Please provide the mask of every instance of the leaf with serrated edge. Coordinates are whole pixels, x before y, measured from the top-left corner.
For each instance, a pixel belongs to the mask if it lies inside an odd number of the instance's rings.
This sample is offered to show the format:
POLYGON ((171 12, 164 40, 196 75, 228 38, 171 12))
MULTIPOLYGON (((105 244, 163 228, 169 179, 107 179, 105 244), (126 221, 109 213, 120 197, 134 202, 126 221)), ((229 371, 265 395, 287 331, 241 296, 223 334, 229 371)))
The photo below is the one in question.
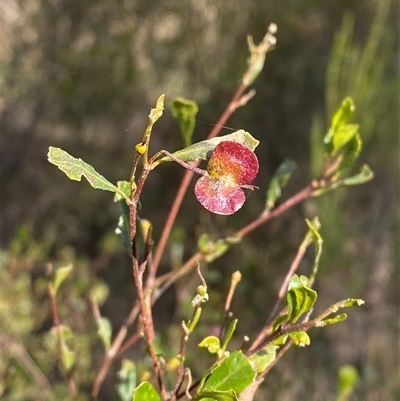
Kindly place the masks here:
POLYGON ((85 162, 81 159, 78 159, 72 156, 63 150, 55 147, 49 147, 48 158, 49 162, 57 166, 62 171, 72 180, 81 181, 82 176, 84 176, 93 188, 109 191, 120 194, 123 197, 129 201, 129 199, 124 192, 114 185, 101 175, 90 165, 85 162))
MULTIPOLYGON (((247 147, 253 151, 258 146, 259 142, 249 133, 241 129, 230 134, 219 137, 216 137, 199 142, 181 150, 172 153, 175 157, 183 161, 189 162, 190 161, 196 161, 200 159, 205 160, 210 157, 211 153, 218 144, 225 141, 237 142, 247 147)), ((172 159, 168 156, 160 159, 153 163, 152 169, 162 162, 172 161, 172 159)))

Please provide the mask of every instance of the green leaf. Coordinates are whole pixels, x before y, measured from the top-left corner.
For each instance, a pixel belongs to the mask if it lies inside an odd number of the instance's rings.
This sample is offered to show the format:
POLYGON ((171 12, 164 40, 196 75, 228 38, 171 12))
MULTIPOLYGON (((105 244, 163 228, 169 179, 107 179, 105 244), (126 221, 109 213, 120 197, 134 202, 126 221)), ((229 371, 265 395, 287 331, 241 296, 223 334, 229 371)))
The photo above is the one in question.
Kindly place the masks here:
POLYGON ((332 156, 336 155, 340 149, 341 149, 351 141, 358 132, 359 128, 359 124, 347 124, 338 128, 333 137, 332 146, 333 144, 332 156))
POLYGON ((317 292, 307 287, 308 281, 307 277, 303 276, 299 276, 295 274, 291 279, 289 284, 289 288, 287 293, 288 311, 288 321, 292 323, 296 322, 301 315, 309 311, 313 306, 317 298, 317 292))
POLYGON ((343 184, 347 186, 352 186, 359 185, 371 180, 374 176, 373 172, 368 165, 362 165, 360 173, 357 174, 351 177, 346 178, 343 180, 343 184))
POLYGON ((204 390, 197 394, 192 400, 193 401, 198 401, 202 400, 211 401, 239 401, 239 400, 235 391, 234 390, 220 391, 215 391, 217 390, 210 391, 204 390))
POLYGON ((212 354, 216 353, 221 350, 220 342, 219 338, 215 336, 209 336, 205 338, 199 343, 199 347, 203 347, 208 349, 208 351, 212 354))
POLYGON ((333 318, 324 319, 318 323, 318 327, 322 327, 328 325, 337 323, 346 319, 347 318, 347 314, 345 313, 343 313, 338 315, 333 318))
POLYGON ((332 155, 338 150, 337 146, 342 141, 335 139, 335 138, 340 128, 344 126, 350 119, 353 116, 355 108, 352 98, 348 97, 345 98, 340 106, 333 116, 331 126, 327 134, 324 139, 326 153, 328 157, 332 155))
POLYGON ((346 146, 344 150, 342 156, 341 154, 342 159, 337 170, 336 179, 344 170, 351 168, 354 163, 357 159, 361 151, 362 147, 362 142, 360 134, 357 132, 354 136, 349 142, 346 146))
POLYGON ((145 381, 146 382, 143 382, 136 388, 133 396, 132 401, 161 401, 161 399, 154 387, 150 383, 145 381))
POLYGON ((184 146, 187 147, 191 145, 191 140, 193 132, 195 127, 196 121, 196 117, 198 110, 198 106, 196 102, 192 100, 185 99, 181 97, 177 97, 169 105, 173 115, 178 121, 184 142, 184 146))
POLYGON ((323 241, 322 237, 319 232, 320 227, 321 229, 321 224, 318 218, 311 221, 306 219, 307 224, 315 246, 315 253, 313 267, 309 282, 312 285, 315 279, 315 277, 318 271, 319 264, 322 254, 323 245, 323 241))
POLYGON ((69 348, 65 342, 62 342, 62 347, 63 351, 62 356, 63 360, 63 364, 67 372, 68 372, 71 370, 75 363, 75 352, 69 349, 69 348))
POLYGON ((272 209, 276 202, 281 196, 281 191, 287 184, 293 172, 297 168, 297 164, 293 161, 288 159, 283 162, 279 167, 276 172, 270 184, 267 193, 266 209, 272 209))
POLYGON ((78 159, 72 156, 60 148, 53 147, 49 147, 48 158, 49 162, 57 166, 62 171, 72 180, 81 181, 82 176, 84 176, 93 188, 109 191, 117 193, 123 197, 129 202, 129 198, 118 188, 97 172, 95 170, 92 166, 88 164, 81 159, 78 159))
POLYGON ((223 343, 221 347, 221 348, 224 353, 226 349, 236 329, 238 321, 238 319, 234 319, 230 324, 227 330, 223 343))
POLYGON ((356 306, 360 306, 364 304, 365 302, 364 300, 360 299, 346 299, 348 300, 344 300, 336 304, 335 305, 339 308, 351 307, 356 306))
POLYGON ((308 346, 310 343, 310 338, 306 332, 304 331, 297 331, 289 333, 289 337, 293 340, 294 344, 301 347, 308 346))
POLYGON ((104 303, 108 297, 109 293, 109 287, 104 283, 100 281, 97 281, 90 290, 90 296, 96 303, 100 305, 104 304, 104 303))
POLYGON ((353 99, 350 97, 346 97, 342 102, 342 103, 338 109, 335 113, 332 119, 332 123, 331 126, 334 131, 335 131, 339 128, 347 123, 353 115, 355 110, 355 105, 353 99))
POLYGON ((255 371, 259 373, 263 372, 276 358, 276 351, 279 347, 273 344, 269 344, 261 350, 256 353, 252 355, 248 358, 250 363, 255 371))
POLYGON ((239 393, 245 389, 255 378, 256 374, 247 358, 243 354, 241 351, 235 351, 218 366, 213 372, 206 382, 204 390, 217 390, 222 391, 233 390, 237 393, 239 393))
POLYGON ((59 268, 55 270, 55 274, 53 283, 53 287, 56 294, 58 290, 63 281, 69 276, 71 272, 73 267, 72 264, 59 268))
POLYGON ((339 369, 338 376, 338 394, 337 401, 345 401, 349 399, 349 397, 353 391, 359 380, 359 375, 356 368, 351 365, 344 365, 339 369))
MULTIPOLYGON (((122 242, 131 259, 132 257, 132 249, 130 233, 130 212, 129 207, 125 200, 119 195, 115 195, 115 201, 119 203, 120 211, 121 214, 119 218, 118 224, 114 232, 121 238, 122 242)), ((119 181, 117 184, 119 189, 126 194, 130 194, 130 183, 126 181, 119 181)))
POLYGON ((98 323, 98 329, 97 333, 101 339, 105 348, 107 352, 110 348, 111 339, 112 331, 112 327, 110 321, 106 318, 102 317, 98 320, 97 325, 98 323))
MULTIPOLYGON (((226 141, 239 142, 253 151, 258 146, 259 142, 249 133, 241 129, 230 134, 219 137, 216 137, 199 142, 181 150, 172 153, 175 157, 186 162, 195 161, 201 159, 205 160, 209 158, 212 152, 217 145, 222 142, 226 141)), ((172 161, 170 157, 166 156, 154 162, 152 168, 163 162, 172 161)))
POLYGON ((136 385, 136 368, 134 362, 128 359, 124 359, 120 370, 118 373, 119 382, 117 385, 117 392, 121 400, 122 401, 132 401, 136 385))

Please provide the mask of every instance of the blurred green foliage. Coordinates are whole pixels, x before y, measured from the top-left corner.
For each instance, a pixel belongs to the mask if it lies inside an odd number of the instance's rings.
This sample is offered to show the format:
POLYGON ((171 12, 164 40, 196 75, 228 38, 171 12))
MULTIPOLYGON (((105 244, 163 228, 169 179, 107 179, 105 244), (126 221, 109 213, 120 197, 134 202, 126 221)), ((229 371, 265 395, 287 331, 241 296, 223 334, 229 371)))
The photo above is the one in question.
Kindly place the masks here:
MULTIPOLYGON (((323 277, 318 290, 323 305, 349 294, 366 299, 366 313, 358 311, 344 324, 333 326, 313 338, 314 347, 304 352, 296 351, 296 367, 292 366, 290 353, 273 371, 259 399, 300 400, 335 399, 336 373, 341 365, 349 363, 356 367, 360 377, 351 399, 369 401, 399 399, 399 359, 395 351, 398 329, 393 317, 397 315, 399 301, 398 212, 399 167, 398 147, 399 115, 398 36, 397 32, 398 8, 389 0, 376 1, 239 2, 122 1, 36 2, 21 0, 2 4, 3 47, 2 74, 3 95, 2 116, 2 172, 1 339, 2 343, 1 388, 5 400, 43 399, 48 381, 55 385, 55 399, 69 399, 56 356, 44 348, 45 335, 52 325, 47 293, 46 265, 51 259, 56 267, 74 263, 74 274, 59 287, 60 320, 78 334, 71 346, 78 356, 74 375, 86 378, 79 386, 88 391, 91 379, 90 367, 98 365, 103 350, 90 304, 91 291, 98 281, 107 283, 110 295, 100 312, 111 319, 112 327, 120 327, 132 303, 130 263, 113 232, 120 212, 110 201, 110 195, 67 180, 45 161, 49 144, 62 147, 78 157, 89 160, 113 182, 128 178, 134 149, 146 125, 149 107, 159 93, 166 93, 167 100, 179 95, 195 99, 199 105, 198 119, 211 124, 218 118, 240 79, 247 57, 245 37, 249 33, 259 39, 270 21, 278 23, 278 48, 267 56, 266 67, 254 86, 258 93, 245 108, 239 109, 227 124, 253 132, 261 141, 257 152, 262 170, 257 183, 262 190, 252 194, 241 213, 227 220, 196 209, 194 195, 188 195, 176 225, 185 235, 173 235, 161 267, 167 272, 184 240, 184 260, 192 254, 201 233, 223 238, 264 207, 266 186, 283 159, 292 158, 299 166, 282 198, 308 180, 306 169, 313 173, 321 166, 322 142, 330 117, 343 98, 351 94, 357 106, 356 116, 365 137, 363 159, 372 166, 377 178, 363 188, 346 190, 309 202, 243 240, 243 246, 233 248, 205 271, 214 307, 223 302, 227 288, 226 277, 239 268, 247 278, 239 285, 234 310, 249 310, 237 330, 242 334, 256 333, 275 298, 276 290, 304 232, 303 218, 319 214, 326 246, 320 269, 323 277)), ((151 218, 156 238, 167 214, 164 206, 160 208, 160 198, 171 203, 180 178, 181 170, 167 165, 155 174, 144 194, 143 217, 151 218)), ((169 349, 181 319, 173 314, 176 303, 189 298, 196 281, 190 278, 177 285, 154 310, 160 329, 168 326, 168 336, 160 341, 169 349)), ((153 148, 173 151, 182 147, 179 131, 171 116, 164 116, 153 135, 153 148)), ((210 127, 198 122, 192 141, 204 139, 210 127)), ((219 309, 210 307, 206 319, 211 323, 220 321, 219 309)), ((115 382, 107 382, 101 399, 110 399, 115 382)), ((130 355, 135 357, 143 351, 134 349, 130 355)))

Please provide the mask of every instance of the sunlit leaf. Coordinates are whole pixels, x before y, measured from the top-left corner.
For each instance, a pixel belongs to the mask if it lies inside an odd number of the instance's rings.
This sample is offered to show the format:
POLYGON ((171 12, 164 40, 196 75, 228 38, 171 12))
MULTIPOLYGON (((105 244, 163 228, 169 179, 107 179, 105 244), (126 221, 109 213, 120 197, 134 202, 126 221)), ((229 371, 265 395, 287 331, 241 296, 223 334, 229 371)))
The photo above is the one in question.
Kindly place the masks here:
POLYGON ((359 128, 359 124, 347 124, 338 128, 333 137, 332 145, 333 145, 332 155, 334 155, 342 148, 350 142, 358 132, 359 128))
POLYGON ((312 220, 305 219, 307 224, 313 240, 315 247, 315 253, 313 267, 312 272, 310 278, 311 283, 313 282, 317 273, 319 265, 320 260, 322 255, 323 241, 322 237, 319 231, 321 227, 320 220, 316 218, 312 220))
POLYGON ((209 336, 205 338, 199 343, 199 347, 203 347, 208 349, 208 350, 211 354, 216 353, 221 349, 220 342, 219 338, 215 336, 209 336))
POLYGON ((68 277, 72 271, 73 266, 71 264, 57 269, 56 269, 54 273, 54 278, 53 287, 56 294, 58 290, 63 281, 68 278, 68 277))
MULTIPOLYGON (((327 156, 331 156, 338 151, 341 146, 342 141, 334 137, 337 135, 341 136, 339 130, 345 125, 346 125, 350 118, 353 116, 355 108, 353 100, 348 96, 342 103, 334 115, 332 119, 332 123, 327 135, 324 137, 325 148, 327 156)), ((346 138, 346 135, 342 136, 346 138)))
POLYGON ((122 401, 132 401, 133 396, 136 385, 136 368, 134 362, 128 359, 124 359, 120 370, 118 373, 119 382, 117 385, 117 392, 121 400, 122 401))
POLYGON ((81 159, 78 159, 70 155, 62 149, 54 147, 49 147, 48 158, 49 162, 55 165, 67 175, 72 180, 81 181, 82 176, 84 176, 92 187, 98 189, 109 191, 117 193, 129 201, 129 199, 124 192, 110 182, 104 177, 95 171, 93 167, 85 162, 81 159))
POLYGON ((290 323, 296 322, 301 315, 309 311, 313 306, 317 298, 317 292, 307 287, 308 279, 304 276, 299 276, 295 274, 291 279, 289 284, 289 288, 287 293, 288 311, 288 319, 290 323))
POLYGON ((191 140, 193 132, 195 127, 196 121, 196 115, 198 111, 198 106, 196 102, 192 100, 185 99, 181 97, 178 97, 170 103, 170 107, 173 115, 178 121, 183 138, 185 147, 191 146, 191 140))
POLYGON ((143 382, 135 389, 132 401, 161 401, 161 399, 157 392, 153 386, 153 385, 148 382, 143 382))
MULTIPOLYGON (((196 143, 184 149, 171 153, 177 158, 187 162, 201 159, 205 160, 209 158, 216 146, 222 142, 227 141, 236 142, 241 144, 253 151, 258 146, 259 142, 249 133, 241 129, 230 134, 218 137, 216 137, 196 143)), ((158 160, 153 164, 153 168, 160 163, 173 160, 167 156, 158 160)))
POLYGON ((256 374, 247 358, 243 354, 241 351, 235 351, 218 366, 213 372, 206 382, 204 390, 217 390, 222 391, 233 390, 237 393, 239 393, 245 389, 255 378, 256 374))
POLYGON ((206 401, 237 401, 239 400, 237 395, 235 391, 233 390, 220 391, 214 390, 210 391, 204 390, 197 394, 192 400, 193 401, 201 401, 199 400, 206 401))
POLYGON ((343 313, 338 315, 333 318, 329 318, 325 319, 318 323, 318 327, 320 327, 328 325, 337 323, 342 321, 346 319, 347 318, 347 314, 345 313, 343 313))
POLYGON ((304 331, 295 331, 290 333, 289 332, 289 337, 293 340, 294 344, 301 347, 308 346, 310 343, 310 338, 306 332, 304 331))
POLYGON ((266 209, 272 209, 277 201, 281 195, 282 188, 284 188, 289 180, 293 172, 297 168, 297 164, 291 160, 285 160, 279 167, 276 172, 270 184, 267 193, 266 209))
POLYGON ((252 355, 248 358, 250 363, 255 371, 259 373, 263 372, 276 358, 276 351, 279 347, 273 344, 269 344, 261 350, 256 353, 252 355))

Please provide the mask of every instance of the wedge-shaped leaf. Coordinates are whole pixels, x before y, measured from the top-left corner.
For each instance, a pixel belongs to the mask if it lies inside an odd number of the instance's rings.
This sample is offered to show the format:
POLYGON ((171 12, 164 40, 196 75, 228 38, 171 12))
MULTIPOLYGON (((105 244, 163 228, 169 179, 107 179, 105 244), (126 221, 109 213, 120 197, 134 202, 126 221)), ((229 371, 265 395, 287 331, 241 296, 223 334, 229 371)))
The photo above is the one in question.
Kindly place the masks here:
POLYGON ((304 331, 297 331, 289 333, 289 337, 293 340, 294 344, 301 347, 308 346, 310 343, 310 338, 306 332, 304 331))
POLYGON ((297 164, 293 161, 288 159, 283 162, 279 167, 276 172, 270 184, 267 193, 266 209, 272 209, 279 198, 280 198, 282 189, 286 186, 293 172, 297 168, 297 164))
POLYGON ((263 372, 276 358, 276 351, 279 347, 273 344, 268 344, 267 346, 255 354, 251 355, 248 359, 254 370, 258 373, 263 372))
POLYGON ((218 337, 214 336, 209 336, 205 338, 199 343, 199 347, 203 347, 208 349, 208 350, 211 354, 216 353, 221 349, 220 341, 218 337))
POLYGON ((170 103, 170 108, 174 117, 178 120, 185 147, 191 146, 191 140, 193 132, 195 127, 196 121, 196 117, 198 110, 198 106, 196 102, 192 100, 185 99, 181 97, 178 97, 170 103))
POLYGON ((373 172, 368 165, 362 165, 360 173, 357 174, 353 176, 346 178, 343 180, 343 184, 347 186, 352 186, 359 185, 371 180, 374 176, 373 172))
POLYGON ((206 401, 239 401, 238 397, 235 391, 234 390, 220 391, 213 390, 209 391, 205 390, 197 394, 192 400, 193 401, 201 401, 199 400, 206 401))
POLYGON ((53 286, 55 292, 56 294, 60 286, 68 277, 72 271, 72 266, 71 264, 57 269, 55 271, 53 286))
POLYGON ((289 284, 289 288, 287 293, 288 311, 288 321, 292 323, 296 322, 300 316, 309 311, 313 306, 317 298, 317 292, 307 287, 308 281, 307 277, 303 276, 299 276, 295 274, 291 279, 289 284))
POLYGON ((148 382, 144 381, 146 382, 143 382, 135 389, 132 401, 161 401, 161 399, 157 392, 153 386, 153 385, 148 382))
POLYGON ((338 132, 339 132, 340 128, 347 124, 347 123, 354 113, 355 108, 353 100, 348 96, 342 103, 338 109, 333 116, 331 126, 327 134, 324 139, 325 149, 326 153, 328 157, 334 154, 338 150, 338 146, 341 141, 334 138, 338 132))
POLYGON ((120 370, 118 373, 119 382, 117 385, 117 392, 121 400, 122 401, 132 401, 132 400, 136 385, 136 368, 134 362, 128 359, 124 359, 120 370))
MULTIPOLYGON (((253 151, 258 146, 259 142, 249 133, 242 129, 221 137, 216 137, 196 143, 184 149, 174 152, 173 155, 177 158, 186 162, 192 161, 196 161, 200 159, 206 160, 210 157, 213 150, 220 143, 226 141, 237 142, 247 147, 253 151)), ((166 161, 173 161, 169 156, 160 159, 153 163, 153 168, 159 164, 166 161)))
POLYGON ((98 320, 97 325, 98 323, 98 329, 97 333, 102 341, 106 351, 110 349, 111 338, 112 332, 112 327, 110 321, 106 318, 102 317, 98 320))
POLYGON ((204 391, 215 390, 222 391, 233 390, 237 393, 239 393, 245 389, 255 378, 256 374, 247 358, 243 354, 241 351, 235 351, 228 356, 213 372, 206 382, 205 385, 204 391))
POLYGON ((84 176, 93 188, 109 191, 117 193, 129 201, 129 199, 124 192, 114 185, 101 175, 90 165, 85 162, 81 159, 78 159, 72 156, 60 148, 53 147, 49 147, 48 158, 49 162, 55 165, 67 175, 72 180, 81 181, 82 176, 84 176))
POLYGON ((331 126, 333 130, 337 130, 340 127, 348 123, 348 122, 353 115, 355 110, 355 105, 353 99, 350 97, 346 97, 338 109, 335 113, 332 119, 332 123, 331 126))
POLYGON ((351 141, 358 132, 359 128, 359 124, 347 124, 338 128, 333 137, 332 145, 333 145, 332 155, 335 155, 341 149, 351 141))

